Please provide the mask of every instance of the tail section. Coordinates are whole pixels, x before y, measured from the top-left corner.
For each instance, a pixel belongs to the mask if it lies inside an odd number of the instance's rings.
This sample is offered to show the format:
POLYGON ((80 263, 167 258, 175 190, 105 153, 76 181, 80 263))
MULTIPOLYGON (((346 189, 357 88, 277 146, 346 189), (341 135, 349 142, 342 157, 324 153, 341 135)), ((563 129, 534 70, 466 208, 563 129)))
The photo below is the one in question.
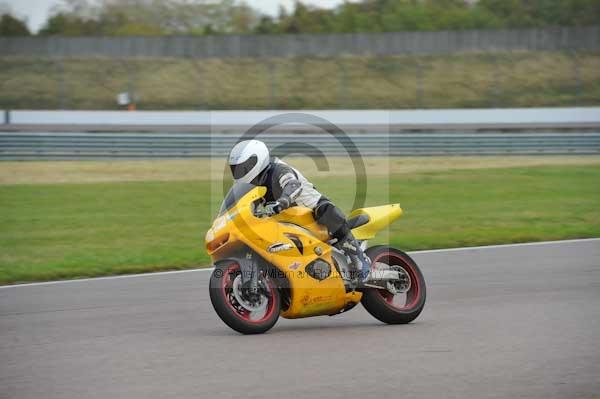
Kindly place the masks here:
POLYGON ((391 204, 382 206, 357 209, 352 212, 348 217, 350 218, 360 217, 361 222, 356 224, 358 227, 353 228, 352 232, 355 237, 360 240, 366 240, 374 238, 378 232, 384 229, 401 216, 403 212, 399 204, 391 204), (367 222, 365 216, 361 216, 365 214, 368 218, 367 222))

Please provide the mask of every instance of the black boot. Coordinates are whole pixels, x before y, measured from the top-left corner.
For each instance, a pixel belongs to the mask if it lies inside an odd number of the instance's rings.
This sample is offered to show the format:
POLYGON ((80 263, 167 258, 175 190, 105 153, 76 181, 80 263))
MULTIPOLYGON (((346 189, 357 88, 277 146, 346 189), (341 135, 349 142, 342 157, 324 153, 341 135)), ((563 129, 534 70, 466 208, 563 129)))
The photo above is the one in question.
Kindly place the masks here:
POLYGON ((354 237, 351 232, 335 244, 336 248, 340 249, 350 257, 355 267, 359 283, 364 283, 368 278, 370 271, 371 261, 362 249, 359 242, 354 237))

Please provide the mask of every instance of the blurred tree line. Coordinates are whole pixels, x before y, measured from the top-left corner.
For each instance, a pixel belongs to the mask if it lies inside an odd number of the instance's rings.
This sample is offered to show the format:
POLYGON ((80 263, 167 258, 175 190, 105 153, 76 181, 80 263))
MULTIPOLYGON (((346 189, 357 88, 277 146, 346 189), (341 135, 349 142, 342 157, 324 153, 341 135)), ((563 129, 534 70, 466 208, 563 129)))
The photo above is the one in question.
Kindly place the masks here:
MULTIPOLYGON (((600 0, 375 0, 347 1, 333 9, 328 9, 307 5, 298 0, 290 13, 282 6, 277 17, 264 15, 244 1, 222 0, 64 0, 62 5, 57 6, 38 35, 51 35, 79 36, 158 35, 255 34, 321 33, 454 30, 460 29, 519 28, 557 26, 580 26, 600 23, 600 0)), ((21 36, 30 34, 25 22, 5 11, 0 19, 0 36, 21 36)))

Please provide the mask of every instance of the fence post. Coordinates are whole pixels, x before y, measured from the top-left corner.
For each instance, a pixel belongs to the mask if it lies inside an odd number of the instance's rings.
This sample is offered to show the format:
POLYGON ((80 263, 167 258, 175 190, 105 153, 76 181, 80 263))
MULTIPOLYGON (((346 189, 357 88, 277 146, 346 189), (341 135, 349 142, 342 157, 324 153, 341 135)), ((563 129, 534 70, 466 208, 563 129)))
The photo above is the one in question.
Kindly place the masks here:
POLYGON ((497 108, 501 106, 501 82, 500 84, 501 78, 501 73, 500 66, 498 62, 498 57, 492 54, 491 59, 493 66, 492 92, 493 99, 491 103, 492 107, 497 108))
POLYGON ((128 94, 129 92, 130 102, 128 109, 133 111, 137 110, 138 101, 135 84, 136 74, 135 68, 132 62, 124 61, 127 69, 128 78, 127 87, 128 94))
POLYGON ((195 58, 192 62, 196 64, 196 68, 198 76, 198 81, 199 109, 208 109, 208 98, 206 94, 206 87, 205 82, 206 82, 204 65, 200 61, 199 63, 195 58))
POLYGON ((310 92, 306 96, 306 88, 305 65, 305 59, 302 58, 292 59, 295 69, 295 73, 298 78, 300 85, 299 87, 295 87, 291 90, 297 89, 299 92, 293 92, 291 97, 294 99, 292 103, 295 108, 304 108, 307 103, 306 99, 311 99, 310 92))
POLYGON ((200 110, 204 109, 208 109, 208 104, 207 87, 205 83, 207 81, 205 75, 206 75, 204 66, 202 63, 202 59, 191 57, 190 60, 193 69, 195 70, 198 82, 198 106, 200 110))
POLYGON ((65 70, 63 61, 63 57, 57 59, 56 64, 58 76, 58 85, 59 109, 64 110, 69 108, 68 94, 67 90, 67 86, 65 76, 65 70))
POLYGON ((416 108, 419 109, 424 108, 424 76, 421 61, 417 59, 416 62, 416 88, 417 86, 416 95, 416 108))
POLYGON ((347 107, 347 91, 348 79, 346 65, 345 65, 343 57, 338 59, 339 72, 340 70, 339 80, 338 105, 341 110, 347 107))
POLYGON ((270 109, 276 109, 278 105, 277 102, 277 70, 276 66, 275 61, 271 60, 267 60, 267 62, 269 85, 270 109))
POLYGON ((577 50, 573 50, 571 53, 573 61, 573 72, 575 83, 575 106, 579 106, 581 104, 582 88, 581 69, 578 55, 577 50))

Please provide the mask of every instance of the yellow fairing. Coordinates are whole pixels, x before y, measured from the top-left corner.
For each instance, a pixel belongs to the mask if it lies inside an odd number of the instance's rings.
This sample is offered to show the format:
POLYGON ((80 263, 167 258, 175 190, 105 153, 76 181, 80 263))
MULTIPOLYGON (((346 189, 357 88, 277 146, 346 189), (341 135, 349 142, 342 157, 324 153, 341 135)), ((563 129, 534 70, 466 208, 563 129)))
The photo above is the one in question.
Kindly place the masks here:
POLYGON ((403 212, 399 204, 394 204, 390 205, 386 205, 382 206, 358 209, 352 212, 349 216, 351 218, 363 214, 367 215, 369 218, 369 222, 352 230, 353 233, 356 239, 361 240, 368 240, 374 238, 377 233, 385 228, 401 216, 403 212))
POLYGON ((291 208, 274 217, 268 218, 258 218, 253 215, 251 204, 265 195, 266 188, 258 186, 242 197, 234 207, 216 219, 206 236, 207 251, 215 261, 229 257, 232 251, 241 245, 245 245, 278 269, 288 279, 290 296, 289 306, 280 314, 286 318, 296 318, 334 314, 350 305, 360 301, 362 294, 358 292, 347 293, 341 277, 334 266, 331 256, 331 248, 326 242, 328 234, 325 228, 316 222, 310 209, 298 207, 291 208), (320 281, 308 275, 305 268, 317 259, 322 259, 331 265, 331 275, 320 281), (275 243, 292 244, 291 236, 301 244, 302 254, 294 243, 288 250, 272 253, 267 249, 275 243))
MULTIPOLYGON (((360 301, 362 294, 358 292, 346 293, 345 287, 331 256, 331 248, 327 243, 328 235, 326 229, 314 220, 312 210, 295 206, 274 217, 266 218, 255 218, 252 209, 252 203, 265 195, 266 189, 262 187, 256 187, 243 196, 234 207, 216 219, 206 236, 207 250, 214 261, 227 258, 236 248, 245 245, 278 269, 289 281, 290 303, 280 316, 287 318, 297 318, 337 313, 347 307, 360 301), (331 267, 331 274, 323 280, 318 280, 308 275, 305 268, 317 259, 327 262, 331 267), (276 252, 270 252, 269 248, 274 244, 291 244, 276 252)), ((351 214, 367 213, 370 218, 370 223, 354 230, 356 237, 360 239, 372 238, 376 233, 402 214, 399 205, 359 209, 351 214)))
POLYGON ((299 207, 293 207, 272 218, 278 222, 276 226, 278 241, 287 243, 290 237, 295 237, 302 245, 302 255, 294 245, 292 249, 271 254, 271 263, 284 273, 289 282, 291 298, 289 307, 280 314, 283 318, 298 318, 337 313, 351 303, 356 303, 360 301, 362 294, 358 292, 346 293, 344 284, 332 261, 330 246, 325 242, 329 237, 326 229, 315 221, 311 209, 299 207), (331 265, 331 276, 320 281, 309 276, 305 269, 309 264, 318 259, 322 259, 331 265))

